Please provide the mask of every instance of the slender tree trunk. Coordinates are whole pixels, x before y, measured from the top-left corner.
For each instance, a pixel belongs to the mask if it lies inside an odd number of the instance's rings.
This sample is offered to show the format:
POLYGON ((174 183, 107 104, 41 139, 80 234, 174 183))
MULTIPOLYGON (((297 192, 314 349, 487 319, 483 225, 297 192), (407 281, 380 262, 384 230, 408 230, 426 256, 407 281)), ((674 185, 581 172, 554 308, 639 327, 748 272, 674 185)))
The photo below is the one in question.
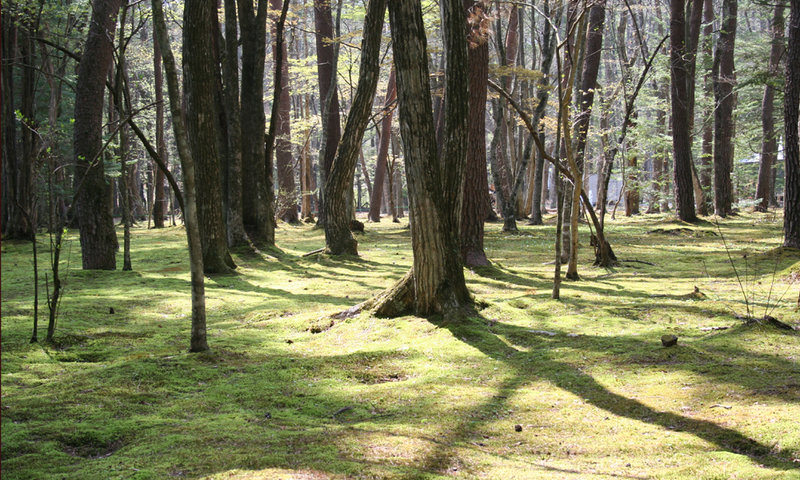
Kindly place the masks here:
POLYGON ((761 116, 762 128, 762 145, 756 192, 756 198, 761 200, 756 208, 760 211, 766 212, 773 194, 772 188, 773 182, 773 167, 777 159, 778 145, 777 133, 775 129, 774 106, 775 89, 771 79, 779 74, 780 61, 784 51, 784 42, 785 20, 784 16, 785 4, 779 2, 775 6, 771 24, 772 28, 772 44, 770 53, 769 70, 771 78, 767 80, 762 101, 762 112, 761 116))
POLYGON ((734 147, 732 137, 734 133, 734 124, 733 113, 735 100, 733 90, 735 82, 734 63, 734 48, 737 20, 737 0, 723 0, 722 23, 714 59, 714 81, 715 101, 716 105, 714 119, 714 170, 715 214, 721 217, 726 217, 732 213, 733 193, 731 178, 734 155, 734 147))
POLYGON ((791 0, 786 65, 786 78, 784 100, 785 175, 784 216, 784 247, 800 248, 800 142, 798 136, 800 113, 800 0, 791 0))
POLYGON ((357 242, 350 231, 351 218, 350 214, 348 189, 352 192, 353 179, 364 132, 368 123, 379 75, 379 64, 381 36, 386 7, 386 0, 370 0, 365 16, 358 84, 340 143, 326 183, 326 200, 324 204, 326 221, 324 225, 326 237, 326 251, 335 255, 348 254, 357 255, 357 242))
MULTIPOLYGON (((153 55, 154 69, 154 83, 156 107, 156 121, 155 125, 156 133, 156 147, 159 156, 164 163, 168 165, 168 151, 165 140, 164 129, 164 107, 163 84, 162 62, 160 48, 154 32, 153 37, 154 51, 153 55)), ((164 172, 154 163, 153 167, 154 175, 153 223, 155 228, 164 228, 164 223, 168 202, 167 193, 165 189, 165 179, 164 172)))
MULTIPOLYGON (((219 63, 211 48, 186 48, 183 53, 184 95, 186 106, 187 132, 195 166, 196 184, 204 193, 196 198, 203 253, 204 274, 228 273, 236 267, 228 251, 226 230, 223 218, 221 189, 222 185, 217 141, 218 115, 216 99, 217 85, 215 71, 219 63)), ((184 15, 184 45, 201 45, 213 30, 212 17, 216 12, 211 2, 204 0, 187 0, 184 15)))
MULTIPOLYGON (((159 43, 161 47, 164 66, 166 72, 173 128, 180 158, 184 179, 185 208, 184 216, 189 247, 192 294, 192 323, 190 341, 190 352, 196 352, 209 350, 207 342, 203 266, 203 256, 197 212, 194 164, 181 108, 181 95, 179 89, 176 64, 169 43, 166 25, 160 0, 152 0, 153 19, 159 43)), ((186 10, 196 4, 186 4, 186 10)))
POLYGON ((76 210, 80 235, 83 269, 116 270, 116 252, 118 244, 111 213, 110 185, 105 176, 101 154, 102 144, 102 118, 105 84, 112 63, 113 39, 121 0, 95 1, 89 31, 82 58, 78 66, 78 78, 76 87, 73 146, 75 163, 76 210))
POLYGON ((383 188, 385 180, 388 157, 388 152, 391 139, 391 127, 394 109, 393 104, 396 100, 396 75, 393 68, 389 77, 386 98, 384 104, 385 115, 381 123, 381 127, 377 160, 373 186, 370 198, 370 210, 368 216, 369 220, 375 222, 380 222, 380 217, 381 206, 383 195, 383 188))
POLYGON ((484 222, 486 218, 486 204, 484 200, 488 192, 486 156, 486 108, 488 69, 489 58, 487 5, 481 1, 463 0, 470 28, 468 39, 469 46, 468 53, 469 109, 468 132, 468 145, 465 172, 465 180, 461 221, 461 251, 464 264, 471 267, 490 264, 484 251, 484 222))

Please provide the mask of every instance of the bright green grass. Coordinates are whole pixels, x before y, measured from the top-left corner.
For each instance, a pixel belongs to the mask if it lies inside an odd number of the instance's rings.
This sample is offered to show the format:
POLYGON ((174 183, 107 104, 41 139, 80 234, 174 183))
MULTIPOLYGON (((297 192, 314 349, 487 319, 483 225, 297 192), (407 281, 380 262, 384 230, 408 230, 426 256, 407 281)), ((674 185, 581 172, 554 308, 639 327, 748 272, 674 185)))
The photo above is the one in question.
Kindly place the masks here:
MULTIPOLYGON (((30 244, 2 243, 2 479, 112 479, 214 478, 218 479, 471 478, 492 479, 535 478, 800 478, 800 336, 769 327, 747 326, 735 317, 748 311, 715 225, 682 225, 659 215, 608 222, 608 236, 619 258, 632 261, 610 271, 589 267, 593 254, 583 240, 579 282, 564 282, 561 301, 551 300, 553 226, 522 227, 519 235, 502 234, 498 225, 487 225, 487 253, 496 265, 467 272, 468 285, 487 308, 459 324, 419 318, 379 319, 366 314, 330 325, 329 315, 369 298, 403 275, 412 261, 406 224, 367 224, 367 233, 358 237, 361 258, 300 257, 323 245, 323 233, 308 226, 280 226, 276 240, 281 249, 261 254, 237 251, 238 275, 210 278, 206 285, 210 353, 189 354, 189 274, 183 229, 133 230, 133 272, 80 272, 79 244, 73 235, 56 345, 29 345, 33 301, 30 244), (661 347, 661 334, 678 334, 678 347, 661 347), (648 231, 690 228, 676 235, 648 231), (691 296, 696 285, 707 298, 691 296)), ((759 317, 766 309, 786 323, 800 324, 796 306, 800 253, 775 251, 781 240, 780 216, 745 213, 721 224, 751 304, 759 317)))

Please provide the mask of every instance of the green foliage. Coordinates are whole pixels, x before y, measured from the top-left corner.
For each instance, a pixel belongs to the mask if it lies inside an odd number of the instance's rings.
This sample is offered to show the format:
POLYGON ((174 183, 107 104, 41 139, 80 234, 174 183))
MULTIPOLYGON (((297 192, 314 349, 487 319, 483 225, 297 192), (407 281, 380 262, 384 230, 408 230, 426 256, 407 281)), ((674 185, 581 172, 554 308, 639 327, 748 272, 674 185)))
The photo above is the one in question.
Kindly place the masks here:
MULTIPOLYGON (((660 215, 606 224, 622 266, 612 271, 586 267, 592 260, 588 245, 580 251, 583 281, 562 284, 562 302, 550 300, 553 218, 543 227, 522 227, 519 235, 509 236, 488 224, 486 244, 493 266, 467 272, 469 286, 485 309, 455 325, 419 318, 379 319, 366 315, 332 322, 329 315, 371 297, 407 272, 412 260, 407 225, 369 224, 359 239, 361 258, 300 257, 322 244, 322 230, 282 225, 276 234, 281 249, 259 254, 244 250, 235 254, 239 274, 207 279, 209 353, 189 355, 189 268, 183 228, 133 229, 133 272, 83 271, 71 263, 55 345, 29 345, 32 297, 29 244, 3 241, 2 310, 2 455, 4 479, 213 478, 261 479, 313 478, 562 478, 568 470, 575 478, 620 475, 655 478, 793 478, 800 452, 797 350, 800 337, 759 326, 745 326, 734 316, 745 312, 739 288, 714 225, 685 226, 660 215), (678 346, 666 349, 658 341, 666 332, 679 336, 678 346), (707 298, 692 294, 696 285, 707 298)), ((751 286, 766 293, 774 271, 776 292, 800 273, 799 253, 771 254, 781 241, 780 217, 773 214, 745 214, 720 224, 735 259, 749 252, 751 286)), ((778 319, 797 324, 796 285, 772 312, 778 319)), ((75 257, 79 241, 74 233, 68 237, 75 257)), ((763 305, 767 297, 755 292, 753 302, 763 305)))

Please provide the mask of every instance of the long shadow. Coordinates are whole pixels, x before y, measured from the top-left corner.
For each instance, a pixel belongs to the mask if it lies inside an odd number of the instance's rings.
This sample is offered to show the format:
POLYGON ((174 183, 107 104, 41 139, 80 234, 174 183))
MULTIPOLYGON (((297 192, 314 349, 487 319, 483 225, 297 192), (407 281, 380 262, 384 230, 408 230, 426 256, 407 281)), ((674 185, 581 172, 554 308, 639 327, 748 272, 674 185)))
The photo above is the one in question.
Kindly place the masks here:
MULTIPOLYGON (((588 403, 618 416, 657 425, 670 430, 687 432, 730 452, 743 455, 758 463, 780 470, 796 470, 797 466, 790 459, 771 453, 771 448, 735 430, 721 426, 709 421, 690 418, 670 412, 659 411, 638 401, 610 391, 590 376, 572 365, 550 358, 549 349, 540 348, 527 352, 509 346, 494 333, 487 331, 484 319, 466 319, 461 323, 437 323, 441 327, 448 329, 453 335, 487 355, 508 365, 519 379, 503 387, 514 389, 528 378, 543 377, 556 386, 582 398, 588 403)), ((515 338, 523 338, 531 334, 523 328, 498 322, 494 329, 515 338)), ((461 425, 461 430, 467 430, 469 425, 461 425)))

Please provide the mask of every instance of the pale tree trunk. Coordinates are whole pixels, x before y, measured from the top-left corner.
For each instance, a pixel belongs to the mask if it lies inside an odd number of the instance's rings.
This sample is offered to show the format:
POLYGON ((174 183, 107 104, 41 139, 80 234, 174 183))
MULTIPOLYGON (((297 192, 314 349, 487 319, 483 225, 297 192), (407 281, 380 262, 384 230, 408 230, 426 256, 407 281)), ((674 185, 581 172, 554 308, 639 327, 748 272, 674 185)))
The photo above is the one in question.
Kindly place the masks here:
POLYGON ((722 25, 719 35, 714 61, 714 87, 716 108, 714 118, 714 198, 715 214, 721 217, 726 217, 732 213, 733 193, 731 178, 734 155, 734 146, 732 137, 734 133, 734 122, 733 113, 735 100, 733 90, 735 82, 734 61, 734 48, 737 20, 737 0, 723 0, 722 25))
POLYGON ((777 159, 778 145, 778 134, 775 129, 774 106, 775 89, 771 80, 779 74, 780 61, 784 51, 784 42, 785 20, 784 16, 785 4, 779 2, 775 6, 772 21, 772 43, 768 70, 771 78, 767 81, 763 95, 761 120, 762 124, 762 145, 756 192, 756 198, 761 200, 756 208, 760 211, 766 212, 774 193, 772 189, 773 183, 773 167, 777 159))
POLYGON ((370 196, 370 210, 368 216, 369 220, 373 222, 379 222, 381 207, 383 196, 383 187, 385 181, 388 157, 388 152, 391 139, 391 127, 394 109, 393 105, 396 100, 396 76, 393 68, 389 77, 386 98, 384 104, 384 108, 385 112, 381 124, 378 153, 373 187, 370 196))
MULTIPOLYGON (((161 49, 166 73, 173 127, 184 178, 184 195, 185 205, 184 216, 189 247, 192 294, 192 322, 190 342, 190 352, 205 351, 209 349, 207 342, 203 266, 203 255, 197 214, 194 164, 181 108, 181 96, 178 83, 176 64, 169 43, 169 39, 162 8, 161 0, 152 0, 153 20, 161 49)), ((187 4, 186 8, 195 6, 187 4)))
POLYGON ((489 53, 488 36, 488 24, 487 5, 481 1, 463 0, 470 28, 468 39, 468 66, 469 96, 468 145, 465 172, 465 180, 461 221, 461 251, 464 264, 469 267, 488 265, 489 262, 484 251, 484 222, 486 218, 486 204, 484 200, 488 192, 488 185, 486 159, 485 125, 489 53))
MULTIPOLYGON (((313 221, 312 204, 314 186, 313 183, 313 175, 310 152, 310 145, 311 129, 307 129, 305 136, 305 141, 301 151, 301 167, 300 171, 301 189, 301 215, 304 222, 308 222, 313 221)), ((310 119, 310 99, 308 93, 304 97, 304 113, 305 119, 310 119)))
POLYGON ((798 120, 800 116, 800 0, 791 0, 786 68, 785 73, 786 77, 784 103, 785 172, 784 219, 784 247, 800 248, 800 143, 798 137, 798 120))
POLYGON ((105 176, 102 159, 100 155, 102 140, 102 118, 105 84, 112 62, 114 33, 121 0, 95 1, 89 31, 82 58, 78 66, 78 77, 76 87, 74 123, 74 141, 76 208, 82 251, 83 269, 96 269, 111 270, 116 269, 116 252, 118 244, 111 213, 110 185, 105 176))
POLYGON ((363 136, 368 123, 378 81, 381 36, 386 6, 386 0, 370 0, 365 16, 358 84, 337 152, 326 181, 325 222, 326 252, 336 255, 346 254, 357 255, 357 243, 350 230, 351 218, 350 198, 348 190, 352 193, 353 179, 363 136))

